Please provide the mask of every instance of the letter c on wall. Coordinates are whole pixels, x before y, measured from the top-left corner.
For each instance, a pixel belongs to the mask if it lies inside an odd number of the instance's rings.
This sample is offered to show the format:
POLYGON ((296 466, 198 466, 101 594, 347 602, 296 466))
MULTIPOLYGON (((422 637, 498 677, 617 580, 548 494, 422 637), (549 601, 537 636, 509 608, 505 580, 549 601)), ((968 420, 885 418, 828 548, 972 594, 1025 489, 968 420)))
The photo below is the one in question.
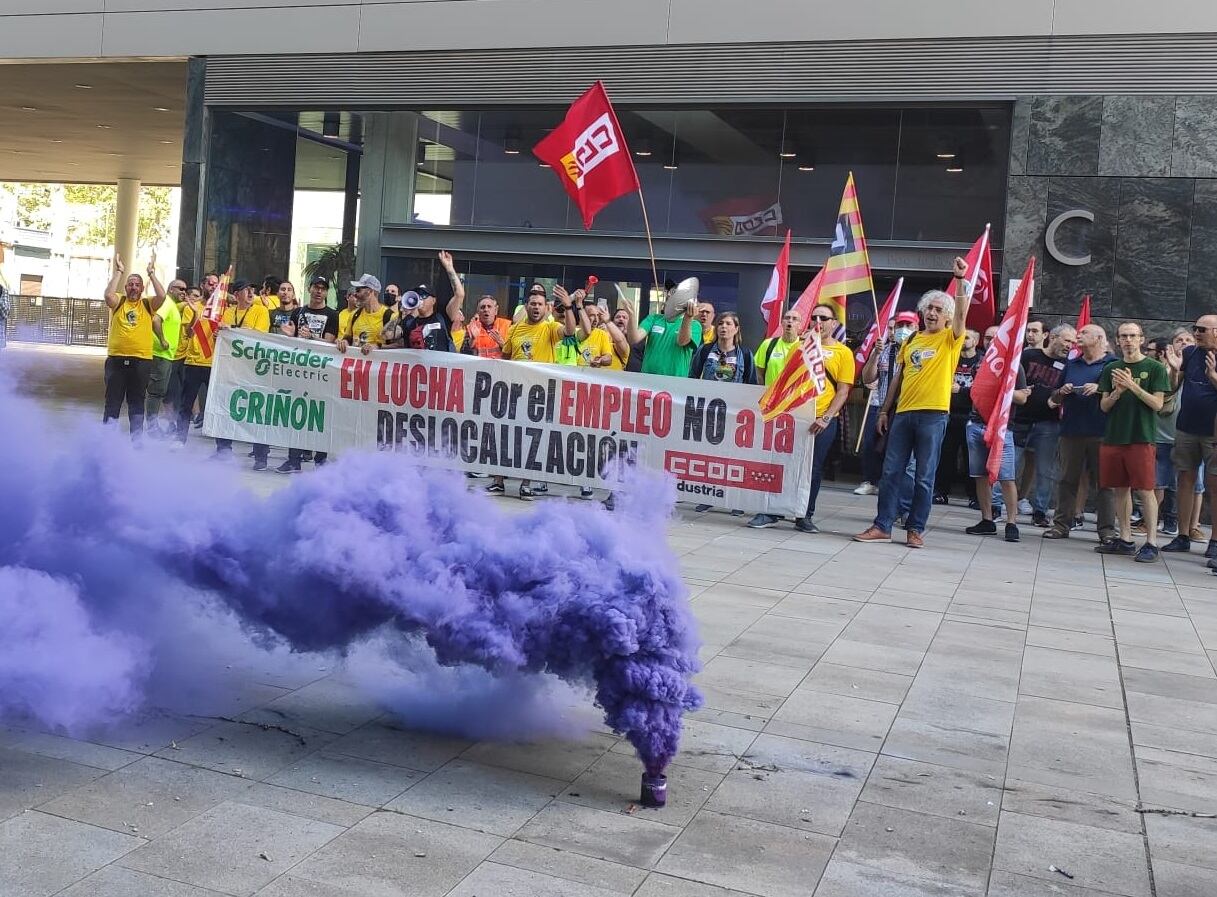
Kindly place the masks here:
POLYGON ((1056 244, 1056 234, 1060 227, 1066 222, 1073 219, 1077 219, 1094 222, 1094 213, 1080 209, 1072 209, 1064 212, 1055 217, 1047 227, 1044 240, 1047 251, 1053 258, 1062 264, 1072 266, 1082 266, 1090 263, 1092 256, 1088 253, 1083 256, 1071 256, 1061 251, 1056 244))

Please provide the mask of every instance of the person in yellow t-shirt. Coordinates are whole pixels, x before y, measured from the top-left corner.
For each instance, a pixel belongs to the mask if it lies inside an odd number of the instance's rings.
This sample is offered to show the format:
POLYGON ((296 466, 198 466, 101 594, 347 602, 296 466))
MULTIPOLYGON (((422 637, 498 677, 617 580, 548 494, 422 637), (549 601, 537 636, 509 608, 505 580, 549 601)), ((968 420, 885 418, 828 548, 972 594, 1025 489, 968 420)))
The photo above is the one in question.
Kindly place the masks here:
POLYGON ((707 345, 716 341, 717 337, 715 326, 716 310, 713 304, 709 302, 700 302, 698 306, 696 316, 702 327, 702 338, 703 344, 707 345))
POLYGON ((155 275, 155 253, 148 265, 148 274, 156 295, 155 306, 145 296, 145 280, 135 272, 125 279, 123 296, 118 294, 118 286, 125 272, 124 261, 116 253, 112 276, 103 297, 110 311, 106 361, 104 368, 105 395, 102 422, 118 419, 125 400, 132 438, 139 438, 144 426, 147 390, 152 370, 154 339, 158 348, 167 351, 168 345, 161 327, 161 320, 155 311, 165 299, 166 291, 155 275))
POLYGON ((854 537, 856 541, 868 542, 891 541, 891 528, 898 511, 900 483, 910 459, 915 459, 915 484, 911 508, 906 518, 906 544, 912 548, 923 548, 923 535, 931 507, 934 478, 946 429, 955 370, 963 346, 966 318, 970 300, 966 283, 968 267, 963 258, 955 258, 953 268, 955 296, 936 290, 925 293, 917 304, 925 328, 905 342, 900 349, 895 372, 876 424, 877 433, 888 436, 877 514, 870 528, 854 537))
POLYGON ((580 366, 606 367, 611 370, 623 370, 629 358, 630 348, 623 332, 609 317, 607 310, 598 305, 586 305, 585 309, 592 331, 580 341, 580 366), (599 359, 595 364, 592 359, 599 359))
MULTIPOLYGON (((511 325, 503 345, 503 358, 509 360, 555 363, 555 348, 564 336, 573 336, 577 333, 576 312, 584 325, 588 322, 582 307, 583 291, 577 291, 573 298, 562 286, 556 286, 554 291, 556 300, 555 315, 559 314, 564 323, 545 320, 549 310, 544 288, 536 283, 530 290, 525 307, 525 318, 511 325)), ((505 490, 505 477, 495 476, 485 490, 488 494, 503 494, 505 490)), ((522 478, 519 493, 521 500, 530 500, 534 497, 530 480, 522 478)))
MULTIPOLYGON (((231 294, 236 303, 224 310, 223 317, 219 325, 219 329, 244 329, 265 333, 269 332, 270 320, 268 308, 263 302, 255 300, 253 285, 243 279, 233 283, 231 294)), ((265 444, 253 444, 254 461, 253 470, 258 471, 267 469, 269 446, 265 444)), ((232 457, 232 440, 217 438, 215 457, 220 458, 232 457)))
MULTIPOLYGON (((802 532, 814 534, 820 531, 814 520, 816 504, 821 485, 824 464, 838 434, 838 417, 847 400, 855 380, 855 359, 849 348, 832 337, 838 323, 834 306, 819 304, 812 309, 809 332, 818 334, 824 356, 825 374, 825 390, 816 398, 815 419, 810 428, 814 436, 811 483, 807 508, 804 516, 793 521, 795 528, 802 532)), ((770 527, 780 519, 774 515, 758 514, 747 525, 753 528, 770 527)), ((784 320, 784 329, 789 329, 784 320)))

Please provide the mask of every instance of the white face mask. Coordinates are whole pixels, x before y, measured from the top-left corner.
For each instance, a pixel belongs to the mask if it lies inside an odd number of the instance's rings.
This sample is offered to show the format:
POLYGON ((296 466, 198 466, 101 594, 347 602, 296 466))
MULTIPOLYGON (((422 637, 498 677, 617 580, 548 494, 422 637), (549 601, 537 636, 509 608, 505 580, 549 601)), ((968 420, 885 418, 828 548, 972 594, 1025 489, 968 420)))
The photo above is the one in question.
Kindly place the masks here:
POLYGON ((895 328, 895 339, 897 343, 904 343, 914 332, 911 327, 903 326, 895 328))

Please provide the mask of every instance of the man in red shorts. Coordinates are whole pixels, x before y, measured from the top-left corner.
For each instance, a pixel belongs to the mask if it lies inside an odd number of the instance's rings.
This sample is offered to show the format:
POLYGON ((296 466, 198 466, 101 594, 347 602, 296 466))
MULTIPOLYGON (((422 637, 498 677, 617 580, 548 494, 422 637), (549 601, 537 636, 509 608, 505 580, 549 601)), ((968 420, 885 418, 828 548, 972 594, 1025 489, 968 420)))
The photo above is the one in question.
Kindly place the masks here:
POLYGON ((1118 349, 1121 357, 1104 368, 1099 380, 1100 407, 1107 416, 1105 432, 1099 458, 1099 486, 1113 490, 1119 535, 1095 548, 1098 553, 1134 556, 1137 562, 1148 563, 1158 561, 1159 548, 1156 544, 1157 504, 1154 489, 1156 482, 1156 417, 1170 388, 1169 374, 1163 364, 1142 354, 1143 333, 1139 323, 1127 322, 1119 325, 1117 332, 1118 349), (1132 490, 1137 490, 1147 531, 1146 543, 1139 551, 1131 539, 1132 490))

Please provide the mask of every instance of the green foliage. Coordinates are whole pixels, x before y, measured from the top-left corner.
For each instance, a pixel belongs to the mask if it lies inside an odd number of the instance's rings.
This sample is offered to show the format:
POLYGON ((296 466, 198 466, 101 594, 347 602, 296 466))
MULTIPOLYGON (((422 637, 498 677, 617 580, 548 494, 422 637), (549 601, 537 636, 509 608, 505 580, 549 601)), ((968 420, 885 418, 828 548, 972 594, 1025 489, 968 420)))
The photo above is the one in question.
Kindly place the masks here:
POLYGON ((0 189, 16 198, 17 204, 17 219, 15 223, 19 227, 41 230, 49 230, 51 225, 50 208, 52 197, 52 189, 50 184, 5 183, 0 183, 0 189))
POLYGON ((350 243, 340 243, 327 248, 314 259, 304 266, 304 274, 307 281, 317 276, 325 277, 332 284, 339 282, 343 278, 349 277, 355 266, 356 261, 354 245, 350 243))
MULTIPOLYGON (((72 220, 68 228, 68 241, 78 245, 108 245, 113 243, 117 200, 117 188, 109 185, 63 185, 65 199, 71 208, 72 220)), ((140 193, 140 210, 136 241, 138 247, 150 247, 159 243, 170 233, 172 206, 169 187, 142 187, 140 193)))

